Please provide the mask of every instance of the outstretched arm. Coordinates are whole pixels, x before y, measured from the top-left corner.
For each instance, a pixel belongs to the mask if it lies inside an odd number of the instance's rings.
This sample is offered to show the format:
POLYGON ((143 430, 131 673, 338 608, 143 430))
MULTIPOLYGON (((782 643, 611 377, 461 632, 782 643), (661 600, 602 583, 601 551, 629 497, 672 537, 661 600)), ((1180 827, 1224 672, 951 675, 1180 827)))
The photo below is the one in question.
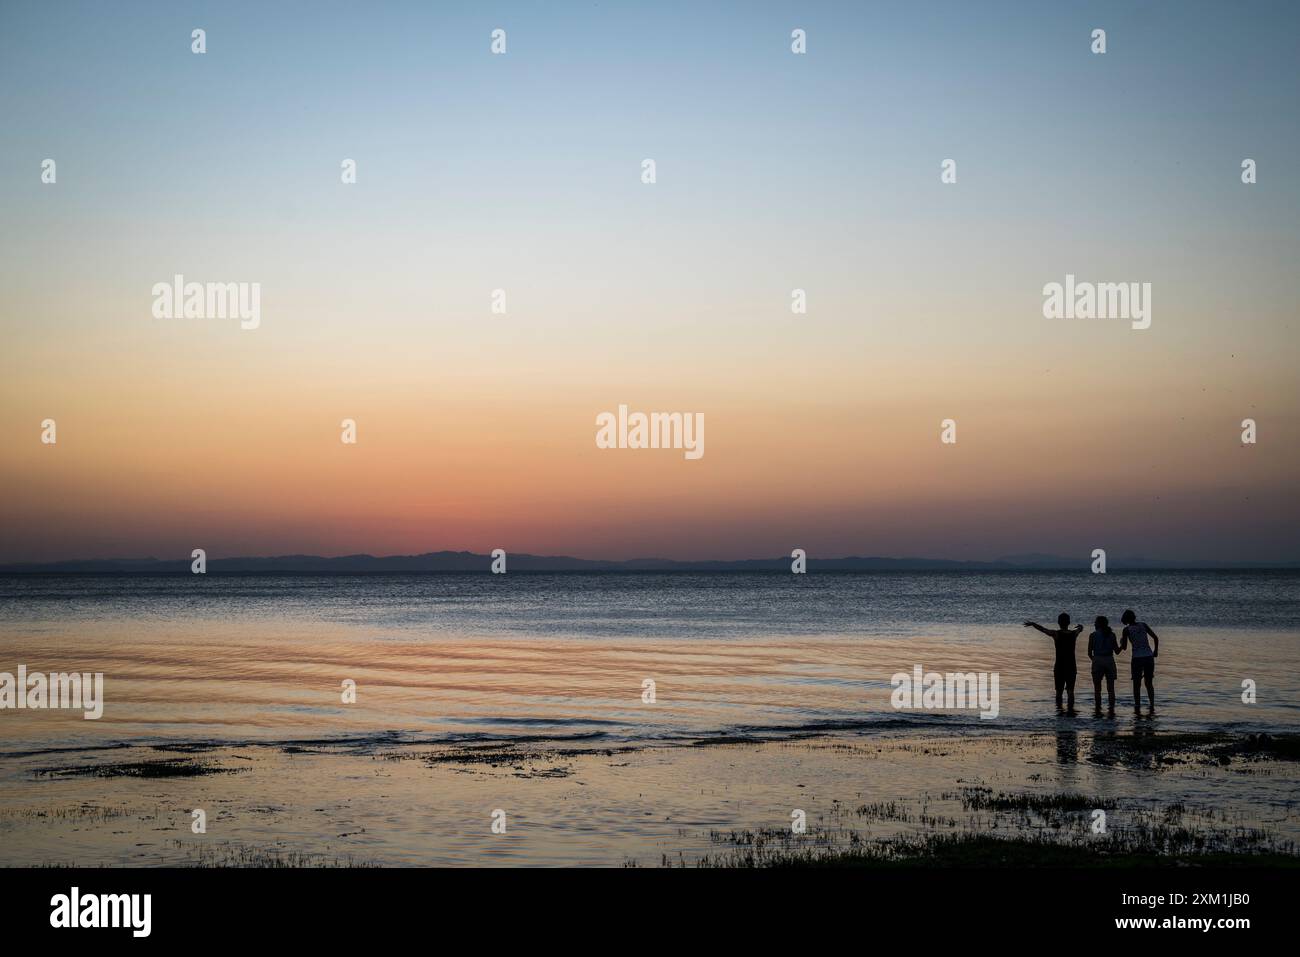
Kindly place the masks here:
POLYGON ((1032 621, 1025 621, 1024 626, 1034 628, 1046 635, 1050 635, 1053 633, 1048 629, 1032 621))

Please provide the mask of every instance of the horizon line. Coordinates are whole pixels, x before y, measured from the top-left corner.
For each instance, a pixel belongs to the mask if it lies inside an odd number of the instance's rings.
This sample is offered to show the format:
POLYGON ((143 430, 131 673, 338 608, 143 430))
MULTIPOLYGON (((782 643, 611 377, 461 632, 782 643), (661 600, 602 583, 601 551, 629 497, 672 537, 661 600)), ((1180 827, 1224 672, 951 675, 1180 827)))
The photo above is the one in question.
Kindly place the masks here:
MULTIPOLYGON (((661 557, 639 557, 627 559, 584 558, 572 555, 550 555, 525 552, 512 553, 497 549, 483 553, 464 550, 441 549, 433 551, 380 555, 365 552, 325 555, 298 552, 272 555, 232 555, 219 558, 202 553, 203 562, 225 565, 331 565, 341 568, 349 563, 384 565, 442 562, 443 567, 374 569, 380 571, 419 572, 469 572, 475 568, 455 567, 455 563, 473 561, 488 569, 500 550, 507 563, 525 564, 521 571, 700 570, 755 569, 788 570, 797 557, 828 570, 855 570, 849 566, 900 566, 965 568, 973 570, 1088 569, 1095 558, 1091 554, 1074 557, 1032 552, 1007 555, 989 559, 964 559, 917 556, 847 555, 818 557, 796 548, 790 555, 735 558, 678 559, 661 557)), ((202 550, 196 549, 189 555, 166 559, 158 556, 0 561, 0 573, 55 571, 109 571, 160 565, 157 570, 189 568, 202 550)), ((1299 559, 1272 560, 1170 559, 1131 555, 1106 557, 1106 567, 1147 570, 1286 569, 1300 567, 1299 559)), ((285 572, 293 568, 277 567, 263 570, 285 572)))

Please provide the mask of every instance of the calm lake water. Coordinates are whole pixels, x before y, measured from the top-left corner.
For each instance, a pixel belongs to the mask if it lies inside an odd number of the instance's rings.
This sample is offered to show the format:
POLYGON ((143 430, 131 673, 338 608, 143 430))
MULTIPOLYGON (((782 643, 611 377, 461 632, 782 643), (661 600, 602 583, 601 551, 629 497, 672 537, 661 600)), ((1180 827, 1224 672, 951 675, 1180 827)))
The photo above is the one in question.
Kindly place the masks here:
MULTIPOLYGON (((316 576, 53 576, 0 578, 0 671, 79 671, 105 674, 105 710, 98 722, 69 711, 0 711, 5 752, 155 740, 224 741, 338 738, 441 741, 539 736, 634 744, 723 734, 778 737, 810 731, 852 734, 912 727, 968 733, 1054 726, 1051 640, 1020 624, 1026 617, 1050 625, 1062 609, 1087 626, 1078 647, 1080 706, 1092 703, 1085 648, 1093 616, 1135 609, 1162 637, 1156 680, 1161 727, 1173 729, 1300 728, 1300 572, 1163 572, 1151 573, 651 574, 316 576), (890 675, 919 665, 928 671, 986 671, 1000 674, 1000 715, 991 721, 969 712, 899 712, 890 705, 890 675), (1258 688, 1257 704, 1241 702, 1242 683, 1249 678, 1258 688), (356 704, 341 701, 342 682, 356 682, 356 704), (655 682, 655 703, 642 702, 646 680, 655 682)), ((1119 659, 1118 703, 1132 707, 1126 654, 1119 659)))

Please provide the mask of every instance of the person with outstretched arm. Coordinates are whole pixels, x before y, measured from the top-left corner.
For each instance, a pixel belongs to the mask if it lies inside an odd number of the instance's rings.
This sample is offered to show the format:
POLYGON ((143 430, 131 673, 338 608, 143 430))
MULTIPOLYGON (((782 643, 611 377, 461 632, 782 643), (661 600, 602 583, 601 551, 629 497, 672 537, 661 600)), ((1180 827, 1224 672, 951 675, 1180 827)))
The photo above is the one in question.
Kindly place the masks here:
POLYGON ((1117 672, 1114 655, 1119 649, 1118 641, 1105 616, 1098 616, 1095 620, 1095 629, 1089 636, 1087 651, 1092 663, 1091 668, 1095 694, 1095 708, 1097 716, 1101 714, 1101 685, 1104 677, 1107 685, 1109 708, 1109 716, 1113 717, 1115 713, 1115 683, 1117 672))
POLYGON ((1146 623, 1137 621, 1135 612, 1130 609, 1124 611, 1121 620, 1124 625, 1120 642, 1120 650, 1124 650, 1128 645, 1132 644, 1131 673, 1133 685, 1135 713, 1141 713, 1141 689, 1144 682, 1148 693, 1150 713, 1154 713, 1154 691, 1153 687, 1154 661, 1158 654, 1159 638, 1146 623))
POLYGON ((1055 659, 1053 671, 1057 709, 1061 710, 1063 691, 1067 696, 1069 713, 1074 711, 1077 668, 1075 653, 1077 636, 1082 632, 1082 625, 1077 625, 1070 629, 1070 617, 1068 613, 1062 612, 1058 617, 1058 629, 1049 629, 1031 621, 1024 621, 1025 627, 1031 627, 1053 639, 1055 647, 1055 659))

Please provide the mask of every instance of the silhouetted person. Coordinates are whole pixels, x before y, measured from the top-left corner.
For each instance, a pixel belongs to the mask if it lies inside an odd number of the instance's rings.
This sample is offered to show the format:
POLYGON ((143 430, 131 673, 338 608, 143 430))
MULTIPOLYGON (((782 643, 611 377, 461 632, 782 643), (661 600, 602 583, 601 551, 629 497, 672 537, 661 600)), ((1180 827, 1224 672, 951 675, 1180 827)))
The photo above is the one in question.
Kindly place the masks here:
POLYGON ((1105 616, 1098 616, 1095 620, 1095 629, 1090 635, 1087 648, 1088 654, 1092 662, 1091 671, 1094 685, 1096 714, 1101 714, 1101 688, 1102 678, 1106 680, 1108 693, 1109 713, 1113 717, 1115 709, 1115 683, 1117 672, 1114 655, 1119 649, 1118 641, 1105 616))
POLYGON ((1063 611, 1058 617, 1058 630, 1048 629, 1032 621, 1026 621, 1024 626, 1034 628, 1053 639, 1055 647, 1055 661, 1053 671, 1057 708, 1061 709, 1063 691, 1067 694, 1068 710, 1073 712, 1075 701, 1075 683, 1077 675, 1077 667, 1075 654, 1076 640, 1082 629, 1082 624, 1070 629, 1070 616, 1063 611))
POLYGON ((1124 625, 1119 647, 1122 652, 1130 643, 1132 647, 1131 672, 1133 687, 1135 712, 1141 713, 1141 688, 1144 681, 1148 694, 1150 711, 1154 713, 1154 691, 1153 687, 1154 661, 1158 654, 1159 638, 1146 623, 1137 621, 1134 611, 1130 609, 1123 612, 1121 620, 1124 625))

